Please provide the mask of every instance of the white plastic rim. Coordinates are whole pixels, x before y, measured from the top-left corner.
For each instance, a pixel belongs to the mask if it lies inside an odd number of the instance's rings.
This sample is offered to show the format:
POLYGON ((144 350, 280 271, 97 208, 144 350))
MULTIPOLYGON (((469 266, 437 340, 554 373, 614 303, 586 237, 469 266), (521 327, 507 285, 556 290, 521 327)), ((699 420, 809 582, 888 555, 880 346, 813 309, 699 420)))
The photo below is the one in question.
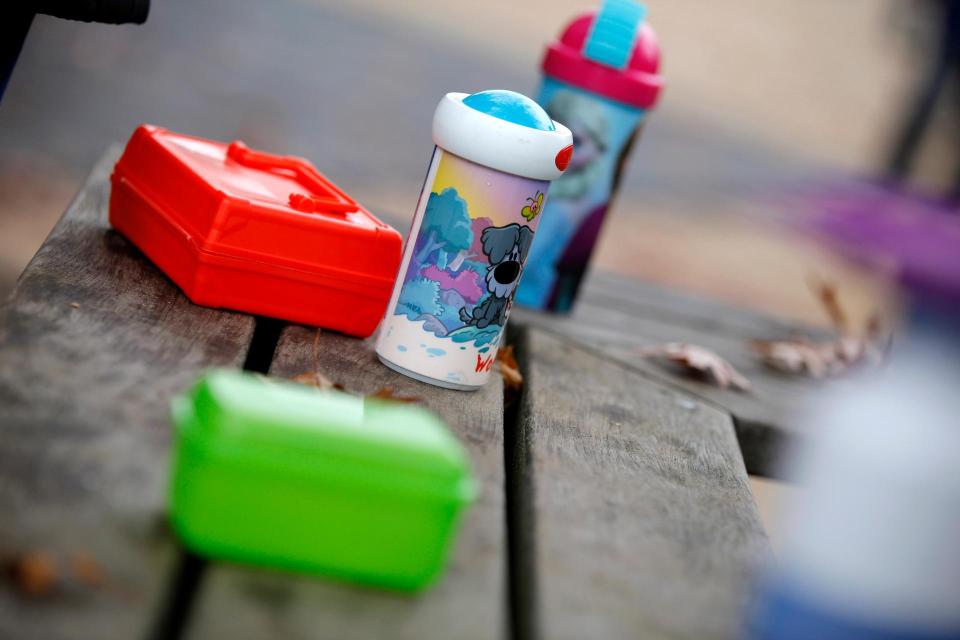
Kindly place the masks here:
POLYGON ((573 143, 571 131, 559 122, 553 121, 556 131, 545 131, 513 123, 479 111, 463 103, 466 93, 451 92, 445 95, 436 108, 433 121, 433 139, 436 145, 449 152, 476 163, 507 173, 540 180, 554 180, 562 175, 564 171, 557 167, 556 158, 559 152, 573 143))

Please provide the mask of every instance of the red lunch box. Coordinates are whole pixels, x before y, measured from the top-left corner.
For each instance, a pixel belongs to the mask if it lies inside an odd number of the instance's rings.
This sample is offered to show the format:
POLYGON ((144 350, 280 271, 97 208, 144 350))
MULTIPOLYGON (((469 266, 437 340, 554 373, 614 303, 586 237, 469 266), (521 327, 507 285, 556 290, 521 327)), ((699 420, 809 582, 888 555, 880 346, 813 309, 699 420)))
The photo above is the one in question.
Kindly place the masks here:
POLYGON ((376 218, 303 159, 254 151, 237 141, 229 145, 174 133, 152 125, 142 125, 134 132, 111 177, 110 223, 161 268, 194 303, 248 312, 331 329, 362 337, 371 335, 385 312, 401 257, 402 239, 397 231, 376 218))

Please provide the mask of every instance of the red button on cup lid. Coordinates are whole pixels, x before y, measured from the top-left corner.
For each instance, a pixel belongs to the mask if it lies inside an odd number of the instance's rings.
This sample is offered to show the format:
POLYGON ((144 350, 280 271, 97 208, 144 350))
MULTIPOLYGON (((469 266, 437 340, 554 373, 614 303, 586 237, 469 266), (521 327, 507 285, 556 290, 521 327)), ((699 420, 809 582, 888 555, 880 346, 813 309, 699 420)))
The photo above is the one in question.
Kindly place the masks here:
POLYGON ((571 161, 573 153, 573 145, 568 145, 558 152, 555 159, 555 165, 560 171, 564 171, 571 161))

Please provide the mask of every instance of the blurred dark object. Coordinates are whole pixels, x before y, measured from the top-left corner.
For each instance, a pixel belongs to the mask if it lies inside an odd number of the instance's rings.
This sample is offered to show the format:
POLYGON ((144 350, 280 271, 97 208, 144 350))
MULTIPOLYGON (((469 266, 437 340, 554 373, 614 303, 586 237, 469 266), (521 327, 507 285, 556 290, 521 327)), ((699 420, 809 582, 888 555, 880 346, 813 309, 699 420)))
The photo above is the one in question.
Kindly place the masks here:
MULTIPOLYGON (((908 177, 924 134, 929 126, 937 104, 942 98, 948 85, 953 81, 955 90, 960 90, 960 68, 960 0, 926 0, 928 10, 925 15, 932 28, 931 36, 939 40, 925 47, 927 55, 927 69, 921 80, 911 103, 907 106, 886 167, 887 177, 900 181, 908 177)), ((960 196, 960 170, 958 170, 952 189, 952 197, 960 196)), ((918 8, 916 4, 911 4, 908 9, 912 11, 918 8)))
POLYGON ((141 24, 145 22, 149 12, 150 0, 35 0, 16 3, 13 8, 0 10, 0 15, 6 25, 0 38, 0 100, 3 95, 35 14, 45 14, 64 19, 112 24, 136 23, 141 24))
POLYGON ((145 22, 149 13, 150 0, 36 0, 25 5, 32 6, 34 13, 40 13, 66 19, 88 22, 95 22, 111 24, 119 24, 132 23, 141 24, 145 22))

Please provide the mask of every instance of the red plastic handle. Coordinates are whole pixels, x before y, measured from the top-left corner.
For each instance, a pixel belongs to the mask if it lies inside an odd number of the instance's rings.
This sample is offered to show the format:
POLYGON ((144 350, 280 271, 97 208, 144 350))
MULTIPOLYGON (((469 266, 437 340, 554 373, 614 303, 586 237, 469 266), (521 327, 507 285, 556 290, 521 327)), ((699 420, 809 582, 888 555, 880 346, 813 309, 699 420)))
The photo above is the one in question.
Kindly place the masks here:
POLYGON ((359 205, 306 161, 300 158, 289 156, 281 156, 251 149, 240 141, 234 141, 228 146, 226 154, 229 159, 248 167, 263 170, 283 170, 293 172, 298 180, 314 193, 310 194, 290 193, 289 205, 300 212, 311 213, 342 214, 359 210, 359 205))

